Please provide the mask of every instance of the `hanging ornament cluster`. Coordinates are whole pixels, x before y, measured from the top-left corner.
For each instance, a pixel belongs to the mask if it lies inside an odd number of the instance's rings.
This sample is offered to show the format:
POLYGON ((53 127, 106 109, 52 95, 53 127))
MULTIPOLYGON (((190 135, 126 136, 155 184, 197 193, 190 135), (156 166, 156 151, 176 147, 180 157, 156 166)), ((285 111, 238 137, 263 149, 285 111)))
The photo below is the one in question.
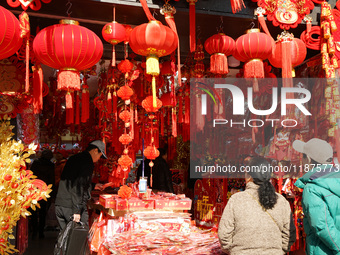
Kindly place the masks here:
POLYGON ((235 41, 230 37, 221 32, 219 33, 214 35, 208 38, 205 42, 204 46, 206 51, 211 55, 210 60, 210 72, 214 73, 215 74, 226 74, 229 72, 228 67, 227 56, 233 54, 235 47, 235 41))
POLYGON ((203 46, 200 40, 200 38, 197 43, 196 51, 195 51, 194 55, 194 59, 196 62, 194 68, 195 76, 198 78, 202 78, 205 71, 205 67, 203 62, 204 58, 204 55, 203 46))
POLYGON ((245 62, 244 67, 244 78, 255 78, 254 83, 253 81, 254 92, 259 92, 258 83, 256 82, 256 78, 264 78, 264 73, 263 60, 267 59, 272 53, 272 45, 273 41, 271 37, 257 29, 249 29, 246 34, 241 36, 236 40, 236 44, 234 53, 234 57, 240 61, 245 62))
POLYGON ((334 17, 332 13, 331 6, 326 2, 322 2, 321 7, 321 46, 322 62, 322 66, 326 74, 326 78, 335 78, 335 71, 338 67, 337 58, 335 54, 336 48, 333 35, 337 30, 337 26, 335 22, 334 17))
POLYGON ((80 90, 80 75, 79 71, 90 68, 98 62, 102 56, 103 52, 103 46, 101 41, 97 35, 88 29, 79 25, 78 21, 70 20, 61 20, 59 24, 47 27, 39 32, 33 42, 33 48, 36 58, 42 63, 55 69, 59 69, 58 76, 58 89, 61 90, 67 91, 66 98, 66 109, 70 112, 68 120, 68 123, 74 123, 73 107, 74 103, 73 100, 74 96, 72 92, 80 90))
POLYGON ((112 60, 111 65, 114 66, 116 65, 115 46, 117 44, 126 40, 126 28, 121 24, 115 21, 115 8, 114 6, 113 13, 113 20, 112 22, 105 25, 102 30, 102 34, 103 38, 113 46, 112 51, 112 60))

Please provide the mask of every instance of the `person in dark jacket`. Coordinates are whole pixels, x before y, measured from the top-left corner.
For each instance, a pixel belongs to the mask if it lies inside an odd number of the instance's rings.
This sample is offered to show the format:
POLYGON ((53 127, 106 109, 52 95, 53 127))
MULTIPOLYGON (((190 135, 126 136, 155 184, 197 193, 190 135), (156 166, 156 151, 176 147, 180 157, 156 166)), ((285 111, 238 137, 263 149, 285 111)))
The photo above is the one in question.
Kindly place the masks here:
MULTIPOLYGON (((105 145, 101 140, 97 140, 90 143, 86 150, 82 152, 72 156, 68 159, 62 172, 55 204, 55 208, 57 219, 61 229, 64 229, 73 216, 73 221, 79 222, 81 220, 88 228, 88 221, 87 202, 90 198, 90 194, 92 189, 92 176, 94 168, 94 163, 98 162, 101 157, 106 158, 105 151, 105 145)), ((101 184, 96 184, 96 188, 100 188, 101 184)))
POLYGON ((313 138, 306 143, 298 140, 293 142, 293 148, 297 151, 303 154, 302 168, 307 172, 299 179, 294 183, 297 187, 303 189, 302 200, 302 205, 304 214, 304 218, 303 222, 306 235, 306 253, 309 255, 321 255, 340 254, 340 179, 339 166, 333 166, 332 162, 333 154, 333 150, 331 145, 325 141, 317 138, 313 138))
POLYGON ((152 169, 152 189, 155 190, 167 192, 171 193, 175 193, 174 192, 172 181, 172 174, 167 163, 167 152, 164 148, 159 148, 160 155, 155 159, 153 168, 152 169))
MULTIPOLYGON (((54 198, 55 182, 55 167, 51 160, 53 158, 53 154, 51 150, 47 149, 42 152, 40 158, 39 158, 33 162, 30 169, 37 178, 43 180, 47 185, 52 184, 52 192, 51 197, 54 198)), ((39 238, 44 238, 44 232, 46 216, 48 208, 50 203, 50 198, 48 202, 43 200, 39 201, 40 208, 37 207, 32 213, 31 220, 33 233, 31 234, 34 239, 39 231, 39 238)))

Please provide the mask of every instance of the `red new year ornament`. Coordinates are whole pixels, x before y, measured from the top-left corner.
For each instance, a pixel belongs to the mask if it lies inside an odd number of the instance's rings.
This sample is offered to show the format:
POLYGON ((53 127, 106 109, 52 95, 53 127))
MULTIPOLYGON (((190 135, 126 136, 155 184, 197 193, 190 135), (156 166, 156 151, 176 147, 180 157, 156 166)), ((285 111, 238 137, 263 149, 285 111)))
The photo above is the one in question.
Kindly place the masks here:
POLYGON ((156 101, 156 107, 154 107, 153 102, 153 97, 151 96, 149 96, 145 98, 142 102, 142 107, 148 112, 157 112, 162 106, 162 101, 157 98, 156 101))
POLYGON ((142 55, 147 57, 146 64, 146 73, 153 76, 152 81, 152 86, 153 102, 155 108, 156 106, 156 83, 155 76, 158 76, 160 73, 159 63, 158 58, 164 56, 171 54, 178 46, 178 38, 175 32, 168 27, 163 25, 159 21, 153 20, 149 22, 136 27, 131 31, 129 44, 132 50, 137 54, 142 55))
POLYGON ((123 171, 125 171, 129 169, 130 166, 131 168, 132 160, 128 155, 122 155, 118 160, 118 164, 122 167, 123 171))
POLYGON ((112 56, 112 66, 115 66, 116 59, 115 56, 115 45, 123 41, 125 41, 124 40, 126 36, 126 30, 124 26, 120 24, 115 21, 112 22, 107 24, 103 27, 102 31, 102 35, 105 40, 106 41, 113 45, 112 56))
POLYGON ((143 154, 144 152, 144 154, 147 159, 152 160, 156 159, 159 155, 160 154, 158 149, 154 146, 147 146, 147 148, 145 148, 143 154))
MULTIPOLYGON (((249 29, 246 34, 239 37, 236 41, 235 52, 234 57, 241 61, 246 62, 244 65, 244 78, 264 78, 264 73, 263 60, 267 59, 271 55, 272 51, 272 45, 273 41, 271 37, 262 32, 258 29, 249 29)), ((254 91, 259 91, 255 83, 254 91)))
POLYGON ((132 140, 131 136, 128 134, 122 134, 119 138, 119 142, 120 142, 124 145, 125 145, 129 144, 132 140))
POLYGON ((123 122, 127 123, 127 121, 128 123, 131 117, 131 113, 127 110, 125 110, 123 111, 119 114, 119 118, 123 120, 123 122))
POLYGON ((121 100, 129 100, 132 95, 133 95, 133 90, 127 85, 125 85, 121 87, 120 88, 117 92, 117 95, 121 98, 123 99, 121 100))
POLYGON ((133 66, 134 66, 132 62, 126 59, 124 60, 122 60, 118 65, 118 69, 127 76, 130 71, 132 70, 133 66))
POLYGON ((0 30, 0 60, 8 57, 12 55, 19 50, 22 44, 21 32, 19 20, 9 11, 1 6, 0 7, 0 25, 1 23, 0 30))
POLYGON ((47 27, 39 32, 35 38, 33 44, 33 48, 36 58, 42 63, 55 69, 59 69, 58 78, 58 89, 65 90, 80 90, 80 76, 79 71, 84 70, 91 67, 99 61, 103 53, 103 45, 99 37, 95 33, 88 29, 79 25, 78 21, 68 20, 61 20, 59 24, 47 27))
POLYGON ((226 74, 229 72, 228 67, 227 56, 231 55, 234 51, 235 47, 235 41, 230 37, 222 33, 220 33, 212 36, 208 38, 205 42, 204 47, 207 52, 211 55, 210 60, 210 72, 218 74, 226 74))

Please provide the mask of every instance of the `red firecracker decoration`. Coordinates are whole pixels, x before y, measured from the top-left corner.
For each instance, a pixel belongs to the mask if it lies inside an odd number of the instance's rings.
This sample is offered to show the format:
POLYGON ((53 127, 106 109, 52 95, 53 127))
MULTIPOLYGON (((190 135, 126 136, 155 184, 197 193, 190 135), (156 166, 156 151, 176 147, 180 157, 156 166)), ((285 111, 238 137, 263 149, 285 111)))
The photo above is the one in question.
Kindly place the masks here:
POLYGON ((295 76, 293 68, 299 65, 304 61, 306 57, 307 51, 305 43, 301 40, 297 38, 293 38, 293 35, 289 36, 279 36, 278 40, 275 45, 272 55, 268 58, 270 62, 273 66, 278 68, 282 68, 282 78, 290 78, 295 76))
POLYGON ((132 140, 131 136, 128 134, 122 134, 119 138, 119 142, 120 142, 124 145, 125 145, 129 144, 132 140))
POLYGON ((156 107, 154 107, 153 102, 153 97, 151 96, 149 96, 145 98, 142 102, 142 107, 148 112, 157 112, 162 106, 162 101, 157 98, 156 101, 156 107))
POLYGON ((193 52, 195 51, 196 47, 196 26, 195 19, 196 21, 195 13, 196 15, 195 9, 195 5, 197 1, 198 0, 187 0, 187 1, 189 4, 189 17, 190 35, 189 39, 190 41, 190 51, 193 52))
POLYGON ((132 159, 127 155, 122 155, 118 160, 118 164, 122 167, 123 171, 125 171, 129 169, 131 167, 132 163, 132 159))
POLYGON ((123 99, 121 100, 129 100, 132 95, 133 95, 133 90, 127 85, 125 85, 121 87, 120 88, 117 92, 117 95, 121 98, 123 99))
MULTIPOLYGON (((244 66, 244 78, 264 78, 264 73, 263 60, 267 59, 271 55, 272 51, 272 38, 267 35, 263 33, 258 29, 249 29, 245 35, 243 35, 236 40, 236 44, 234 57, 243 62, 246 62, 244 66)), ((257 92, 259 91, 258 84, 254 81, 254 91, 257 92)))
POLYGON ((134 28, 131 33, 129 42, 132 50, 137 54, 142 55, 147 57, 146 64, 146 73, 153 76, 152 81, 152 86, 153 104, 156 108, 156 83, 155 76, 158 76, 160 73, 159 63, 158 58, 164 56, 171 54, 178 46, 178 38, 175 32, 168 27, 164 26, 160 22, 152 19, 149 23, 143 24, 134 28))
POLYGON ((115 66, 116 59, 115 54, 115 45, 123 41, 126 37, 126 30, 124 26, 120 24, 115 21, 112 22, 107 24, 103 27, 102 31, 102 35, 105 41, 106 41, 113 45, 112 54, 112 66, 115 66))
POLYGON ((80 26, 78 22, 73 20, 61 20, 59 24, 47 27, 39 32, 35 38, 33 44, 33 48, 36 58, 42 63, 55 69, 59 69, 58 78, 58 89, 63 90, 80 90, 80 76, 79 71, 89 68, 96 64, 102 56, 103 52, 103 45, 99 37, 87 28, 80 26))
POLYGON ((226 74, 229 72, 228 67, 227 56, 231 55, 234 51, 235 47, 235 41, 230 37, 222 33, 220 33, 212 36, 208 38, 205 42, 204 46, 206 51, 210 54, 211 54, 210 61, 210 72, 218 74, 226 74))
POLYGON ((14 16, 12 12, 9 11, 1 6, 0 7, 0 24, 2 24, 0 27, 0 60, 8 57, 12 55, 19 50, 22 44, 23 39, 21 37, 21 32, 19 20, 14 16))

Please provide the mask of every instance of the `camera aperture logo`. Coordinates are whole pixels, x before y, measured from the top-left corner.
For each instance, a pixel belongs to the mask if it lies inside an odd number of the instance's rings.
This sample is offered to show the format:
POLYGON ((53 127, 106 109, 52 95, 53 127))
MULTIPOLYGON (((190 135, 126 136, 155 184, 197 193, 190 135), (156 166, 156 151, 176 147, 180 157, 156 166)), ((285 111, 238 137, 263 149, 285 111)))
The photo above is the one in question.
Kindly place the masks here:
POLYGON ((209 88, 213 91, 213 95, 207 88, 197 87, 197 88, 205 92, 200 95, 201 99, 201 107, 200 111, 202 116, 207 115, 207 94, 212 99, 215 105, 217 105, 216 95, 221 106, 221 107, 225 107, 222 102, 221 98, 215 89, 221 89, 229 91, 231 93, 232 101, 232 116, 245 116, 246 112, 245 107, 246 104, 250 113, 254 116, 269 116, 277 110, 279 103, 279 97, 281 106, 280 119, 275 118, 257 119, 248 119, 238 120, 222 118, 213 118, 212 124, 214 128, 218 125, 226 125, 229 127, 261 127, 268 123, 273 127, 278 123, 283 127, 295 127, 298 125, 298 121, 292 118, 285 118, 289 106, 293 107, 294 111, 297 109, 306 116, 310 116, 311 114, 305 106, 304 104, 308 103, 311 98, 311 94, 310 91, 304 88, 292 87, 282 87, 279 92, 278 87, 273 87, 271 97, 272 101, 271 106, 267 109, 256 109, 254 105, 254 95, 252 86, 247 88, 247 99, 242 90, 235 85, 229 84, 214 84, 214 86, 209 88), (293 97, 298 94, 300 97, 293 97))

